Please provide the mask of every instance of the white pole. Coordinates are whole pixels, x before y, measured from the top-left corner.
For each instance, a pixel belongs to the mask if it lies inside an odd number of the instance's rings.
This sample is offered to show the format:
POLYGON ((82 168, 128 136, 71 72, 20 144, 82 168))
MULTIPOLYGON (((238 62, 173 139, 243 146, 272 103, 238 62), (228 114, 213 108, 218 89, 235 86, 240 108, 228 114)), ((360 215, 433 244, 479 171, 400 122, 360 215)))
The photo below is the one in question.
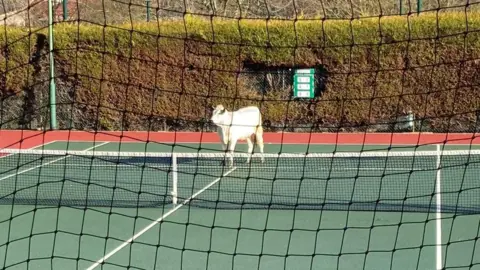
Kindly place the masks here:
POLYGON ((436 167, 437 171, 436 178, 436 189, 435 193, 436 197, 436 270, 442 270, 442 231, 441 208, 441 151, 440 144, 437 144, 437 153, 436 157, 437 157, 436 167))
POLYGON ((174 208, 177 204, 177 183, 178 179, 177 168, 177 158, 176 153, 173 153, 172 156, 172 193, 171 191, 172 197, 172 201, 174 208))

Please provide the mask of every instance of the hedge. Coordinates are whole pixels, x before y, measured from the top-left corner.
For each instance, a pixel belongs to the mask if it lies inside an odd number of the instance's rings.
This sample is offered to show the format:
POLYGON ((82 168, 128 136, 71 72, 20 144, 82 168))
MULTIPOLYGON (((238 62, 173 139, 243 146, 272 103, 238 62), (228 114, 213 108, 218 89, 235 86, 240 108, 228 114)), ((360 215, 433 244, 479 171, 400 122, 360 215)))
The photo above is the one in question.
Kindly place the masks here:
MULTIPOLYGON (((307 20, 303 21, 261 20, 232 20, 203 18, 188 16, 183 20, 103 26, 99 25, 59 23, 55 25, 55 70, 57 86, 58 118, 61 128, 117 130, 197 130, 202 128, 209 116, 211 106, 220 103, 232 110, 244 105, 259 105, 268 128, 310 124, 347 130, 357 130, 381 121, 390 120, 410 110, 420 119, 425 119, 429 129, 442 132, 471 130, 475 125, 480 103, 479 85, 480 17, 478 13, 464 13, 446 13, 344 20, 307 20), (326 70, 325 88, 315 100, 293 100, 290 91, 275 89, 263 92, 239 74, 246 68, 251 66, 274 68, 309 67, 320 66, 326 70)), ((47 29, 2 28, 0 30, 0 73, 2 97, 2 128, 16 128, 20 125, 32 126, 32 121, 48 119, 48 60, 47 29)))

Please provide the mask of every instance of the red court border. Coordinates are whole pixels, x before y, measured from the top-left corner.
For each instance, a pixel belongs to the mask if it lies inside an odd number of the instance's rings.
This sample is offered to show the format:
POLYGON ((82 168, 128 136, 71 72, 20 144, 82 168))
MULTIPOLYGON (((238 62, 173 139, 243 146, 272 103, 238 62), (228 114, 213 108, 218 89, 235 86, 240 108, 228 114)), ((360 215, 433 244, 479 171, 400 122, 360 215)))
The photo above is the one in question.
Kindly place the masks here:
MULTIPOLYGON (((171 132, 101 131, 45 131, 23 130, 0 130, 0 148, 18 148, 25 149, 30 148, 54 141, 97 141, 130 142, 183 143, 219 143, 218 136, 215 132, 171 132)), ((266 143, 274 143, 278 144, 285 143, 291 144, 295 143, 302 144, 368 144, 399 145, 450 144, 480 144, 480 133, 288 133, 264 133, 264 139, 266 143)))

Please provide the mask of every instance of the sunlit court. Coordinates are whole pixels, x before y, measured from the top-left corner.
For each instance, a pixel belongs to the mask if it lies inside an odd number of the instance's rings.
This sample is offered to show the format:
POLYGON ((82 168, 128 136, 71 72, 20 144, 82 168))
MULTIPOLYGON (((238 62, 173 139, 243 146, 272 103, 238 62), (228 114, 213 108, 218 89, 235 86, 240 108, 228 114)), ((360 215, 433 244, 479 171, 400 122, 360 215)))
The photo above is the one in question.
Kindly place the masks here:
MULTIPOLYGON (((357 269, 360 264, 363 269, 435 269, 438 259, 451 268, 467 269, 480 258, 477 246, 479 217, 477 213, 478 203, 479 145, 433 143, 440 136, 424 137, 432 143, 414 146, 399 143, 416 135, 405 135, 396 141, 400 144, 328 144, 310 143, 308 151, 312 156, 299 155, 306 152, 306 144, 284 143, 265 143, 265 163, 253 159, 249 165, 239 156, 232 168, 219 165, 224 156, 218 143, 211 142, 145 143, 123 137, 125 141, 107 141, 83 134, 84 139, 61 140, 68 136, 68 132, 48 138, 37 132, 24 141, 28 149, 4 148, 0 159, 2 188, 0 214, 1 253, 5 267, 22 270, 29 261, 32 269, 198 269, 357 269), (36 145, 43 139, 46 143, 36 145), (49 140, 57 136, 60 140, 49 140)), ((243 143, 238 146, 238 152, 245 152, 247 146, 243 143)), ((358 140, 362 135, 350 137, 358 140)))

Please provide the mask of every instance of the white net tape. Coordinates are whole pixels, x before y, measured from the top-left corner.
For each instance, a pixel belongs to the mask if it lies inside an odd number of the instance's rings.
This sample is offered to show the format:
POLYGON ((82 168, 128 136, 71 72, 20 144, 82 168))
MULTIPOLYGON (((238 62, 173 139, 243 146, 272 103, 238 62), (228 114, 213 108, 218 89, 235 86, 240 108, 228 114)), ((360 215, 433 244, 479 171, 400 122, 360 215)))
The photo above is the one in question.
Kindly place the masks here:
MULTIPOLYGON (((480 150, 474 150, 451 150, 437 151, 433 150, 411 151, 375 151, 349 152, 310 153, 268 153, 264 154, 256 153, 252 157, 263 156, 267 158, 329 158, 372 157, 404 157, 427 156, 459 156, 480 155, 480 150)), ((174 155, 179 158, 220 158, 224 157, 228 154, 224 152, 216 152, 210 153, 200 152, 196 153, 170 152, 133 152, 103 151, 56 150, 26 149, 17 149, 6 148, 0 149, 0 153, 7 154, 37 155, 52 156, 83 156, 126 157, 170 157, 174 155)), ((249 153, 233 153, 233 157, 248 157, 249 153)))

